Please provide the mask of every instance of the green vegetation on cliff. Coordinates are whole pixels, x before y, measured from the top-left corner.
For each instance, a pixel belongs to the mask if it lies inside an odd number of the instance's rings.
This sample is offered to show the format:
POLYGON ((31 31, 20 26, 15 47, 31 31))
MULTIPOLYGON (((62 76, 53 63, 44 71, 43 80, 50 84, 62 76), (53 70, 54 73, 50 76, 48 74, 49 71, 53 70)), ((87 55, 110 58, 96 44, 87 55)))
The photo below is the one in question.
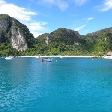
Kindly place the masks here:
POLYGON ((112 28, 109 28, 101 30, 97 32, 92 33, 85 35, 81 35, 77 32, 69 29, 64 28, 60 28, 54 31, 49 34, 44 34, 38 37, 37 38, 37 45, 35 45, 41 48, 39 48, 40 52, 38 53, 45 55, 45 54, 50 55, 103 55, 110 51, 112 51, 112 28))
POLYGON ((31 34, 26 26, 22 24, 17 20, 7 15, 1 14, 0 17, 0 56, 17 55, 103 55, 110 51, 112 51, 112 28, 108 28, 92 33, 90 33, 86 35, 81 35, 76 31, 69 29, 64 28, 60 28, 50 33, 46 33, 41 35, 36 38, 34 38, 32 34, 31 34), (25 50, 21 47, 27 47, 25 50))

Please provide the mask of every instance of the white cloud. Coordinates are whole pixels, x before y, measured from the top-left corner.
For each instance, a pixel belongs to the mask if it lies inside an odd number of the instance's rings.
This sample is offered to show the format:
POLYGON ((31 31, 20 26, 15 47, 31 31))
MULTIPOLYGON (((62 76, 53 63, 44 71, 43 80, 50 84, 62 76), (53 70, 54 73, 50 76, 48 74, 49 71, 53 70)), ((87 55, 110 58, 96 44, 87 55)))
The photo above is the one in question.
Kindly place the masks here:
POLYGON ((27 21, 31 20, 31 16, 36 15, 36 13, 26 9, 22 7, 20 7, 16 5, 9 3, 8 4, 5 0, 1 0, 0 3, 0 14, 8 14, 12 17, 14 17, 20 20, 24 20, 27 21))
POLYGON ((112 10, 112 0, 104 0, 103 4, 97 7, 101 10, 99 11, 104 11, 102 12, 112 10))
POLYGON ((88 0, 75 0, 76 5, 81 6, 85 4, 88 0))
POLYGON ((75 31, 80 31, 86 27, 87 25, 88 24, 84 24, 80 26, 75 28, 75 31))
POLYGON ((69 6, 68 2, 66 1, 68 0, 38 0, 41 2, 39 3, 44 3, 46 6, 46 4, 54 7, 54 6, 58 8, 62 11, 66 10, 69 6))
POLYGON ((90 21, 94 20, 94 17, 91 17, 87 18, 88 21, 90 21))
POLYGON ((37 15, 37 13, 23 7, 21 7, 17 5, 10 3, 9 3, 4 0, 0 0, 0 14, 8 14, 8 15, 17 19, 21 22, 25 24, 27 24, 27 25, 31 32, 32 34, 33 32, 34 36, 38 36, 39 34, 45 32, 43 31, 45 27, 46 29, 46 26, 42 23, 44 22, 40 22, 36 21, 38 22, 33 22, 34 20, 33 21, 33 16, 37 15))
POLYGON ((37 37, 37 36, 42 34, 45 29, 46 31, 47 25, 47 23, 45 22, 33 22, 29 23, 25 23, 28 24, 28 28, 32 31, 35 37, 37 37))
POLYGON ((95 18, 93 17, 88 17, 87 19, 86 17, 85 24, 83 24, 75 28, 76 31, 80 31, 84 29, 90 22, 91 21, 95 18))
POLYGON ((70 3, 74 3, 74 1, 77 6, 82 6, 83 5, 88 1, 90 0, 38 0, 39 3, 49 6, 56 7, 61 10, 64 11, 72 4, 70 3))

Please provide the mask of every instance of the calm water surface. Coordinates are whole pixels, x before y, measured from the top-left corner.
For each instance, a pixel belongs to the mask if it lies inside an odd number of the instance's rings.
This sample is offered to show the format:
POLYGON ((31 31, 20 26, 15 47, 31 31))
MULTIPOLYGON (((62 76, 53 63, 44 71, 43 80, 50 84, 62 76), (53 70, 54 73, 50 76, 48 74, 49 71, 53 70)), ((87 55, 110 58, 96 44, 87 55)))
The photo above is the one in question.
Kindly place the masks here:
POLYGON ((64 59, 55 58, 54 57, 53 62, 49 63, 47 62, 43 62, 42 63, 40 59, 30 58, 15 58, 17 59, 10 60, 8 61, 4 59, 0 59, 0 112, 111 112, 112 110, 112 60, 96 59, 92 60, 92 59, 70 58, 62 58, 64 59))

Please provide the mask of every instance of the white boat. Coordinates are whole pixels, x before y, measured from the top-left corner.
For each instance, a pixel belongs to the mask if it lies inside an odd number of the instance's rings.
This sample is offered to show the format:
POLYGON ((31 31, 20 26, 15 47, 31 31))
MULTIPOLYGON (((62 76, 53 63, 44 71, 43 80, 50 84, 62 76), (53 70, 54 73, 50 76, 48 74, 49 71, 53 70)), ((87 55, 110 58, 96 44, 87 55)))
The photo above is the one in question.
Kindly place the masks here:
POLYGON ((39 56, 35 56, 35 58, 39 58, 39 56))
POLYGON ((52 58, 42 58, 42 62, 45 62, 43 61, 48 62, 52 62, 52 58))
POLYGON ((106 56, 102 57, 105 59, 112 59, 112 56, 106 56))
POLYGON ((61 60, 63 57, 64 56, 60 56, 61 60))
POLYGON ((10 57, 5 57, 6 60, 10 60, 13 59, 13 56, 8 56, 10 57))

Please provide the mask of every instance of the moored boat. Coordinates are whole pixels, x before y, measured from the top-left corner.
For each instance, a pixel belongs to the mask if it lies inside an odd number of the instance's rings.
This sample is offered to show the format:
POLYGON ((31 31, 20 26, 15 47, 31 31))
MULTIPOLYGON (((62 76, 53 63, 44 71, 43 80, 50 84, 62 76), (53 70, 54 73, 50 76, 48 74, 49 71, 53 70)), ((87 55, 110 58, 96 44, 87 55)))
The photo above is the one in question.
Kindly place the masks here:
POLYGON ((52 58, 42 58, 42 62, 45 62, 43 61, 48 62, 52 62, 52 58))
POLYGON ((102 57, 105 59, 112 59, 112 56, 106 56, 102 57))
POLYGON ((5 57, 6 60, 10 60, 13 59, 13 56, 8 56, 10 57, 5 57))

